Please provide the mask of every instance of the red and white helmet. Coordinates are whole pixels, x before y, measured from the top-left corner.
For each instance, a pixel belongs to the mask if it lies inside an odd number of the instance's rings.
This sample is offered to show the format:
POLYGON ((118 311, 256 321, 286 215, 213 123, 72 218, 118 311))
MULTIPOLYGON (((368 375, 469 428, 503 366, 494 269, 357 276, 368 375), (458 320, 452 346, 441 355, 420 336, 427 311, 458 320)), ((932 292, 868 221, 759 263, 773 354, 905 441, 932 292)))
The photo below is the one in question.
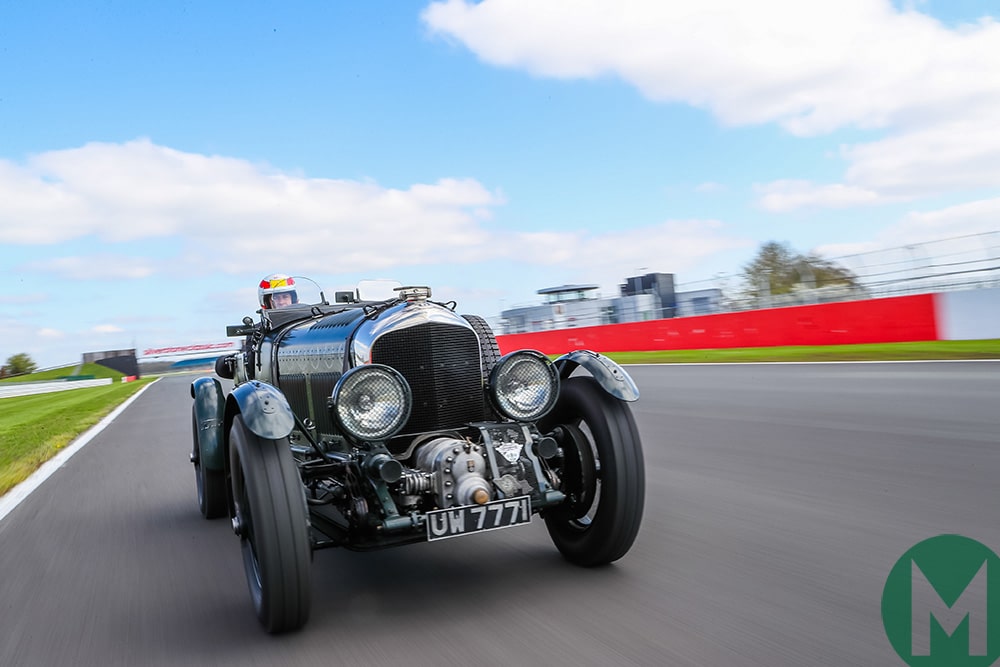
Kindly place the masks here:
POLYGON ((267 309, 272 308, 272 302, 271 295, 279 293, 290 293, 291 295, 293 304, 298 303, 298 299, 294 279, 288 275, 277 273, 269 275, 260 281, 258 289, 258 299, 262 308, 267 309))

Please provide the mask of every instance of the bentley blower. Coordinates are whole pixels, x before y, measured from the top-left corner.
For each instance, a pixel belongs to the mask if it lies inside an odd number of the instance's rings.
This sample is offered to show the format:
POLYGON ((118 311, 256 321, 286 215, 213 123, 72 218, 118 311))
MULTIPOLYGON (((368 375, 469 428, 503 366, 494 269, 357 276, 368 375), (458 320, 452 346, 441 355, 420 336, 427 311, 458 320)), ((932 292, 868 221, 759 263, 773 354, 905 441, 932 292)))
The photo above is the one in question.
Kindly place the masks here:
POLYGON ((628 404, 640 395, 625 369, 601 354, 575 349, 554 359, 528 348, 503 354, 489 325, 482 317, 456 314, 454 302, 435 302, 428 286, 400 287, 393 290, 373 297, 361 288, 337 293, 332 304, 320 292, 306 304, 297 297, 282 308, 263 297, 258 317, 227 328, 228 336, 244 338, 241 351, 216 360, 216 377, 200 377, 191 384, 194 465, 199 509, 206 519, 228 517, 241 545, 243 563, 255 614, 266 631, 274 633, 300 629, 310 611, 310 570, 313 550, 338 547, 359 551, 458 538, 521 525, 541 516, 553 543, 566 560, 585 567, 613 562, 627 554, 639 531, 644 505, 644 466, 639 434, 628 404))

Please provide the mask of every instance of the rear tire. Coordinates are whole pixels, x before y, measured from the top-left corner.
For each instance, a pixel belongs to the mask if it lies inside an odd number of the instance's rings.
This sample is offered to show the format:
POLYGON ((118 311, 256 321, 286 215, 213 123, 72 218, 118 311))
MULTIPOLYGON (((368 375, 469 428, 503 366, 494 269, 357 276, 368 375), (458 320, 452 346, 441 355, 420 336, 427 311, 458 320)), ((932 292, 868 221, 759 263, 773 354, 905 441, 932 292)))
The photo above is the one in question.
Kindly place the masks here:
POLYGON ((644 508, 644 462, 639 435, 628 404, 606 393, 594 378, 586 376, 570 377, 562 382, 558 401, 552 412, 544 419, 543 430, 555 437, 563 451, 561 465, 557 463, 562 489, 569 496, 565 505, 545 510, 545 523, 554 544, 568 561, 584 566, 595 566, 613 562, 628 553, 638 533, 644 508))
POLYGON ((192 407, 192 428, 193 442, 192 461, 194 465, 199 508, 205 519, 216 519, 228 515, 228 507, 224 472, 209 469, 201 464, 201 458, 199 430, 196 410, 192 407))
POLYGON ((308 621, 311 598, 310 579, 311 555, 307 507, 302 482, 287 439, 272 440, 261 438, 247 429, 241 416, 236 415, 230 433, 230 467, 234 508, 234 525, 240 538, 245 572, 251 597, 258 620, 269 633, 277 633, 299 629, 308 621))

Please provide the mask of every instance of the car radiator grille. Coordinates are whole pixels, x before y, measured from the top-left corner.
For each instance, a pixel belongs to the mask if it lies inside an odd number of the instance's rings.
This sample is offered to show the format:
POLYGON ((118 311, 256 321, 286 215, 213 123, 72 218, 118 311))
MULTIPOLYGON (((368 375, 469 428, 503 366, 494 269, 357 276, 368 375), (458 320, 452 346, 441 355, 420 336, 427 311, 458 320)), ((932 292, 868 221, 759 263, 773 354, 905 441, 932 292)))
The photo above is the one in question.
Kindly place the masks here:
POLYGON ((314 373, 307 375, 299 373, 280 376, 280 389, 287 399, 292 410, 300 419, 309 418, 314 422, 320 434, 330 434, 335 432, 335 426, 327 404, 337 380, 341 377, 342 373, 314 373))
POLYGON ((403 432, 408 434, 459 427, 467 423, 483 420, 485 412, 478 340, 475 332, 460 326, 437 323, 428 323, 388 333, 379 337, 373 345, 371 357, 373 362, 388 365, 399 371, 408 382, 413 394, 413 407, 410 419, 403 432))

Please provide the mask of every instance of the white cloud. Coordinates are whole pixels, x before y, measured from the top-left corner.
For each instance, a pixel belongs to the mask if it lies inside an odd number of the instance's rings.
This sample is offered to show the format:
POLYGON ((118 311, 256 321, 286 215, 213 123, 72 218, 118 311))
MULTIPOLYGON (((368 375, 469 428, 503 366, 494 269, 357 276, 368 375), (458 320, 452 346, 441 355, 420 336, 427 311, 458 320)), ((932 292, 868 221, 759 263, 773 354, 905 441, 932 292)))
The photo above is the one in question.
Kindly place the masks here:
POLYGON ((145 278, 156 272, 155 263, 140 258, 102 254, 85 257, 65 257, 29 262, 20 268, 32 271, 44 272, 60 278, 76 280, 108 280, 145 278))
MULTIPOLYGON (((871 188, 886 196, 913 197, 967 188, 1000 187, 1000 129, 996 122, 997 114, 990 117, 973 117, 942 121, 929 126, 910 131, 878 141, 846 148, 844 154, 851 164, 844 177, 847 182, 871 188)), ((1000 82, 1000 72, 996 72, 994 80, 1000 82)), ((995 111, 1000 115, 1000 104, 995 111)))
POLYGON ((430 31, 462 44, 488 64, 523 69, 538 76, 568 79, 615 76, 631 84, 653 101, 684 103, 707 110, 726 125, 776 123, 792 134, 804 136, 825 134, 844 127, 875 128, 891 133, 883 139, 842 148, 848 164, 843 184, 811 185, 792 196, 772 196, 761 204, 773 210, 789 210, 798 206, 842 206, 876 203, 983 186, 1000 187, 1000 131, 994 121, 1000 114, 1000 23, 989 18, 951 28, 909 6, 898 10, 889 0, 845 0, 831 4, 793 0, 708 0, 693 4, 689 1, 597 0, 449 0, 429 4, 422 16, 430 31))
POLYGON ((616 264, 685 267, 704 255, 731 247, 734 241, 725 237, 716 221, 669 222, 629 232, 593 235, 584 230, 573 233, 526 233, 494 229, 488 224, 493 210, 505 200, 473 179, 448 178, 403 189, 385 188, 374 183, 293 176, 239 160, 184 153, 142 140, 121 144, 96 144, 34 156, 25 167, 0 170, 0 190, 6 189, 15 200, 0 210, 0 242, 11 244, 51 244, 71 241, 80 236, 94 236, 105 241, 105 251, 95 255, 79 254, 27 262, 18 268, 75 280, 137 279, 168 271, 178 275, 197 275, 206 266, 234 274, 262 266, 293 266, 299 274, 372 273, 403 266, 501 261, 572 267, 616 264), (179 258, 140 256, 154 252, 142 239, 181 246, 179 258), (34 199, 28 205, 15 199, 18 188, 40 193, 51 190, 53 196, 34 199), (128 254, 115 252, 115 244, 129 241, 128 254), (32 224, 39 218, 50 221, 46 225, 32 224), (43 209, 47 200, 53 201, 51 210, 43 209))
MULTIPOLYGON (((226 271, 242 271, 249 264, 294 264, 304 269, 329 268, 326 254, 306 251, 325 248, 338 250, 339 271, 408 263, 434 262, 454 255, 455 250, 482 243, 486 235, 480 225, 504 199, 472 179, 447 178, 402 189, 385 188, 373 183, 294 176, 232 158, 185 153, 140 140, 122 144, 95 144, 33 156, 23 167, 0 161, 0 244, 51 244, 91 236, 110 243, 157 238, 182 238, 192 267, 203 266, 207 260, 226 271)), ((102 276, 143 277, 156 268, 140 258, 109 258, 99 270, 102 276)), ((90 258, 63 258, 34 268, 51 268, 68 276, 92 270, 90 258)))
POLYGON ((823 133, 842 126, 879 127, 905 120, 920 110, 997 103, 996 77, 1000 62, 995 40, 1000 40, 1000 24, 988 19, 952 30, 925 14, 895 8, 888 0, 845 0, 835 3, 811 3, 798 0, 706 0, 695 5, 688 1, 604 0, 449 0, 429 4, 422 17, 432 32, 457 40, 489 64, 525 69, 538 75, 562 78, 591 78, 613 74, 633 85, 652 100, 683 102, 707 109, 731 124, 778 122, 797 135, 823 133))
POLYGON ((106 334, 120 333, 124 331, 123 329, 115 325, 111 324, 101 324, 93 327, 91 331, 95 333, 106 334))
POLYGON ((59 330, 54 329, 50 328, 43 328, 37 331, 37 335, 42 338, 49 339, 60 339, 65 337, 65 333, 59 330))
POLYGON ((926 254, 946 255, 947 251, 939 249, 946 247, 973 248, 993 257, 1000 257, 1000 233, 997 222, 1000 218, 1000 197, 969 202, 935 210, 911 212, 894 224, 884 228, 869 241, 862 243, 840 244, 826 244, 815 250, 828 257, 839 257, 929 244, 938 249, 925 251, 926 254))
POLYGON ((997 231, 1000 226, 1000 197, 969 202, 933 211, 913 212, 907 215, 898 223, 886 229, 882 236, 904 243, 917 243, 964 235, 993 234, 993 243, 1000 243, 1000 232, 997 231))
POLYGON ((783 180, 755 187, 759 195, 759 204, 766 210, 777 212, 787 211, 808 206, 831 208, 844 208, 867 204, 882 203, 886 199, 874 191, 863 188, 838 184, 828 185, 817 185, 807 181, 795 180, 783 180))
POLYGON ((307 225, 306 233, 329 227, 358 236, 396 230, 397 217, 417 213, 458 229, 472 217, 465 208, 481 209, 503 203, 501 198, 470 179, 445 179, 433 184, 416 184, 408 190, 394 190, 363 182, 297 177, 273 171, 267 167, 232 158, 185 153, 142 140, 120 144, 91 143, 80 148, 49 152, 32 157, 24 167, 0 161, 0 189, 6 204, 0 212, 0 241, 15 243, 52 243, 89 235, 116 242, 181 234, 217 238, 243 233, 269 232, 275 237, 295 232, 295 226, 307 225), (275 224, 289 218, 290 224, 275 224))
POLYGON ((526 263, 561 267, 572 281, 597 283, 606 288, 613 288, 623 280, 623 267, 649 267, 652 272, 668 266, 671 272, 681 272, 698 266, 706 257, 725 250, 751 247, 755 242, 725 235, 726 228, 721 222, 713 220, 672 220, 651 226, 595 235, 585 231, 571 233, 543 232, 518 234, 502 242, 501 251, 513 258, 520 257, 526 263))
POLYGON ((887 203, 978 188, 1000 188, 1000 129, 992 118, 966 118, 958 120, 942 120, 939 124, 904 132, 876 141, 843 148, 841 152, 849 164, 842 184, 815 184, 804 181, 776 181, 756 188, 761 195, 759 203, 763 208, 774 211, 785 211, 805 207, 843 208, 851 206, 887 203))

